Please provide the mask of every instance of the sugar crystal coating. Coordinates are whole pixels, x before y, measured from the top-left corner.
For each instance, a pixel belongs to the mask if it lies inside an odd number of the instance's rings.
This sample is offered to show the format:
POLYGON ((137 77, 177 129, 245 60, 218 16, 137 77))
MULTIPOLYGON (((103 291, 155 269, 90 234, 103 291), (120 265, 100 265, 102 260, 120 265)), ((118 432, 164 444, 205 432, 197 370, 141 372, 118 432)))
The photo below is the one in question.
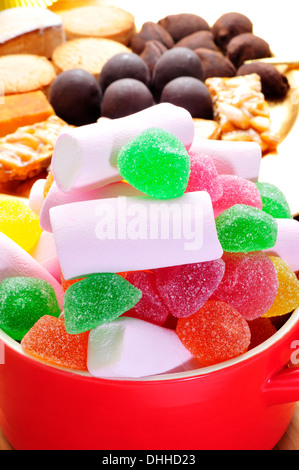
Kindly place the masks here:
POLYGON ((214 214, 216 218, 220 213, 236 204, 243 204, 259 208, 257 209, 262 209, 262 202, 260 194, 255 184, 252 182, 236 175, 220 175, 219 178, 222 186, 223 192, 222 196, 213 203, 214 214))
POLYGON ((250 343, 250 330, 247 322, 239 312, 228 304, 218 301, 212 301, 208 300, 195 314, 187 318, 179 318, 176 329, 177 334, 184 345, 202 365, 207 366, 219 363, 238 356, 247 351, 250 343))
POLYGON ((212 261, 165 268, 155 270, 157 289, 172 315, 178 318, 187 317, 195 313, 209 298, 218 286, 224 274, 225 268, 224 262, 220 259, 212 261))
POLYGON ((222 212, 215 220, 218 237, 224 251, 231 252, 245 252, 258 251, 271 248, 275 245, 277 237, 277 222, 272 216, 257 208, 241 204, 237 204, 222 212))
POLYGON ((101 274, 94 274, 81 281, 75 283, 69 287, 65 293, 64 302, 65 328, 67 332, 71 334, 78 334, 92 329, 99 325, 112 321, 133 307, 142 298, 142 292, 127 281, 121 276, 113 273, 105 273, 101 274))
POLYGON ((0 328, 7 334, 15 340, 20 341, 35 323, 44 315, 50 315, 56 317, 60 316, 60 311, 57 299, 53 289, 45 280, 24 277, 6 278, 0 285, 0 328))
POLYGON ((13 198, 5 198, 0 201, 0 230, 26 251, 29 252, 36 244, 42 232, 39 223, 39 218, 23 201, 13 198))
POLYGON ((21 346, 26 353, 38 359, 57 366, 71 368, 77 370, 87 370, 87 353, 89 332, 73 335, 67 333, 65 329, 64 319, 45 315, 39 319, 23 338, 21 342, 21 346))
POLYGON ((278 290, 278 278, 273 264, 267 255, 263 252, 254 252, 250 253, 224 253, 222 259, 225 264, 225 273, 218 287, 210 299, 226 302, 231 305, 243 315, 245 319, 252 320, 261 316, 270 308, 274 301, 278 290))
POLYGON ((190 171, 190 159, 186 149, 180 140, 172 134, 162 129, 156 128, 152 128, 143 132, 122 147, 119 153, 117 163, 119 171, 122 177, 135 188, 152 197, 163 199, 173 198, 181 196, 186 189, 188 182, 190 171))
POLYGON ((292 214, 290 208, 286 199, 283 193, 274 185, 269 183, 259 182, 255 182, 256 186, 261 196, 262 201, 263 205, 263 210, 275 218, 292 218, 292 214))
POLYGON ((138 272, 130 272, 126 274, 126 280, 134 286, 142 291, 142 297, 138 303, 130 310, 125 313, 125 316, 137 318, 162 326, 169 316, 169 310, 162 300, 156 287, 156 277, 154 273, 147 271, 140 271, 138 272))
POLYGON ((222 184, 215 166, 213 159, 207 155, 194 151, 189 151, 190 161, 191 166, 190 169, 190 174, 187 189, 186 187, 186 192, 201 191, 207 191, 210 196, 212 201, 216 201, 222 196, 223 192, 222 184))
POLYGON ((249 348, 250 350, 257 346, 261 344, 275 334, 278 331, 269 318, 261 317, 248 322, 251 334, 251 340, 249 348))
POLYGON ((279 316, 292 312, 292 310, 299 306, 299 281, 296 276, 296 275, 285 261, 278 257, 271 256, 269 257, 273 263, 277 273, 278 279, 278 291, 274 301, 272 305, 269 309, 265 314, 264 317, 268 317, 279 316))

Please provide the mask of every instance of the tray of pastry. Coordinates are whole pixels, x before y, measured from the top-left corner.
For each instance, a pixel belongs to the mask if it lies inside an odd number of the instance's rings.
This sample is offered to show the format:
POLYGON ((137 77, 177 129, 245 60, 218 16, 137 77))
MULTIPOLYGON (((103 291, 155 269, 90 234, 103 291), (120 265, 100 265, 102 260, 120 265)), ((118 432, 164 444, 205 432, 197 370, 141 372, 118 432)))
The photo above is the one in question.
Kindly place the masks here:
POLYGON ((50 168, 51 156, 56 140, 65 127, 85 125, 103 118, 115 119, 162 101, 169 101, 186 107, 191 113, 194 120, 196 134, 200 138, 258 142, 263 154, 259 179, 276 184, 285 194, 294 215, 299 213, 298 159, 296 155, 299 102, 296 38, 295 16, 288 13, 295 8, 294 0, 286 0, 285 10, 271 7, 271 22, 265 5, 242 5, 236 1, 211 0, 203 6, 191 0, 185 0, 184 5, 154 0, 149 4, 128 0, 57 0, 49 9, 31 8, 6 9, 0 12, 0 191, 27 195, 32 182, 50 168), (115 62, 113 71, 112 58, 121 53, 139 55, 147 65, 148 72, 144 73, 134 61, 129 65, 134 72, 131 78, 140 82, 134 87, 135 100, 127 100, 125 95, 131 93, 132 83, 121 84, 123 88, 111 90, 115 78, 126 78, 125 65, 115 62), (177 72, 181 59, 184 72, 177 72), (276 34, 279 20, 280 34, 276 34), (199 68, 194 55, 201 64, 199 68), (273 66, 273 57, 278 59, 273 66), (110 61, 110 70, 106 65, 110 61))

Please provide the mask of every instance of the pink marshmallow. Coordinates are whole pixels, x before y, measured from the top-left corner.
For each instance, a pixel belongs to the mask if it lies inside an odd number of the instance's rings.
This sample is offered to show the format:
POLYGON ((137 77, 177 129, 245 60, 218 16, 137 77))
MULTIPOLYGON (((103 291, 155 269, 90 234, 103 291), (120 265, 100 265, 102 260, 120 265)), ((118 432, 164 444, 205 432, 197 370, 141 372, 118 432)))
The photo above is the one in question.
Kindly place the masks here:
POLYGON ((109 120, 65 131, 59 137, 55 146, 52 161, 52 171, 56 182, 59 189, 65 192, 74 191, 88 191, 118 181, 122 180, 117 167, 117 156, 120 150, 126 143, 146 129, 153 127, 159 127, 176 135, 188 149, 191 145, 194 135, 194 125, 190 113, 186 110, 168 103, 161 103, 135 114, 115 120, 109 120))
POLYGON ((62 310, 63 306, 63 302, 64 292, 60 283, 43 267, 30 255, 12 240, 2 233, 0 231, 0 283, 7 278, 16 277, 31 277, 45 280, 52 286, 56 294, 59 305, 62 310))
POLYGON ((285 219, 275 219, 277 223, 278 230, 276 243, 274 247, 264 251, 266 252, 269 256, 277 256, 283 259, 290 267, 294 272, 299 271, 299 222, 294 219, 285 219))
POLYGON ((256 143, 252 142, 242 142, 201 139, 195 136, 190 151, 206 154, 212 158, 216 167, 218 174, 221 175, 227 174, 239 176, 252 181, 258 181, 262 155, 260 146, 256 143))
POLYGON ((55 242, 53 234, 43 231, 40 237, 38 242, 35 247, 31 253, 31 256, 42 266, 59 282, 61 282, 61 272, 59 260, 57 254, 55 242))
POLYGON ((138 319, 125 317, 121 317, 114 321, 98 326, 90 332, 88 345, 87 366, 91 376, 106 378, 139 378, 164 373, 185 371, 200 367, 200 365, 180 341, 175 331, 138 319))
POLYGON ((52 229, 50 219, 50 209, 57 206, 78 202, 91 200, 111 198, 122 196, 140 196, 144 194, 142 193, 124 181, 119 181, 121 182, 112 183, 106 186, 89 191, 75 192, 66 193, 60 190, 54 181, 42 206, 40 214, 40 225, 42 229, 48 232, 52 232, 52 229))
POLYGON ((44 201, 44 189, 46 181, 46 179, 38 179, 33 185, 31 189, 29 197, 28 204, 30 208, 35 214, 39 215, 44 201))
POLYGON ((109 272, 122 272, 156 268, 208 261, 221 258, 223 251, 218 239, 211 200, 207 192, 191 192, 173 200, 162 201, 145 197, 124 197, 75 203, 51 208, 50 217, 58 255, 63 275, 66 280, 80 278, 92 273, 109 272))

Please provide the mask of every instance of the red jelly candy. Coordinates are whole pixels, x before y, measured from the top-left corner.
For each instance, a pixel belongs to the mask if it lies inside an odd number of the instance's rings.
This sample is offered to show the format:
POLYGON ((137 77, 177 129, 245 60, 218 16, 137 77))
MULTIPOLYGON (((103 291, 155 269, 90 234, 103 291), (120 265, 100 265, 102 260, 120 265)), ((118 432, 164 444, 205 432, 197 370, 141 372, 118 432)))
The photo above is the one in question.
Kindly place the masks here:
POLYGON ((124 316, 128 316, 144 320, 162 326, 165 322, 170 314, 168 309, 162 300, 157 290, 155 276, 152 272, 146 271, 137 271, 135 272, 128 272, 126 275, 126 280, 134 286, 142 291, 142 297, 138 303, 131 309, 124 314, 124 316))
POLYGON ((215 301, 207 301, 204 306, 193 315, 187 318, 179 318, 176 329, 177 334, 183 344, 202 365, 207 366, 223 362, 238 356, 247 351, 250 343, 251 336, 249 327, 247 322, 239 312, 229 305, 223 302, 215 301))
POLYGON ((278 277, 274 266, 269 257, 263 251, 258 252, 244 253, 224 253, 222 258, 225 263, 225 273, 218 287, 211 297, 211 300, 219 300, 230 304, 242 314, 246 320, 253 320, 261 316, 266 313, 273 303, 276 297, 278 289, 278 277))
POLYGON ((253 349, 254 348, 268 339, 275 333, 278 331, 269 318, 262 318, 258 318, 254 320, 248 322, 249 327, 251 332, 251 340, 250 344, 249 349, 253 349))
POLYGON ((155 270, 157 288, 159 293, 172 315, 178 318, 190 316, 196 312, 209 298, 218 286, 224 274, 225 266, 224 262, 220 258, 218 260, 172 267, 162 268, 155 270))
POLYGON ((190 161, 190 174, 188 184, 185 192, 203 191, 207 191, 210 196, 212 201, 216 201, 221 197, 223 193, 222 184, 215 166, 213 159, 209 156, 192 151, 189 151, 190 161))
POLYGON ((63 319, 45 315, 38 320, 35 324, 23 338, 21 342, 21 346, 26 353, 45 362, 59 366, 79 370, 87 370, 87 352, 89 332, 73 335, 66 332, 63 319))

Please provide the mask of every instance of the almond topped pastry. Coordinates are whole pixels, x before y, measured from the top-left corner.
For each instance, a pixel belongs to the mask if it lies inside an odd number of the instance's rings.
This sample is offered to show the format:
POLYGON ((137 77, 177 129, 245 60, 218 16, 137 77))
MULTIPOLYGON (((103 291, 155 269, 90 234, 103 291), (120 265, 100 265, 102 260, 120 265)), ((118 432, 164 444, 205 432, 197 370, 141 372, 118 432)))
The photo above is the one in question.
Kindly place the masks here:
POLYGON ((69 127, 63 120, 54 115, 42 122, 20 128, 14 133, 6 136, 0 139, 0 183, 5 183, 15 180, 23 180, 33 177, 41 172, 50 165, 55 143, 62 130, 69 127))
POLYGON ((209 90, 212 97, 214 110, 214 118, 219 123, 221 131, 220 136, 220 140, 237 141, 250 141, 257 142, 261 147, 263 153, 275 150, 279 142, 279 136, 275 135, 271 130, 271 123, 269 107, 261 90, 262 89, 260 76, 254 73, 249 75, 226 78, 222 78, 218 77, 208 78, 205 83, 209 90))

